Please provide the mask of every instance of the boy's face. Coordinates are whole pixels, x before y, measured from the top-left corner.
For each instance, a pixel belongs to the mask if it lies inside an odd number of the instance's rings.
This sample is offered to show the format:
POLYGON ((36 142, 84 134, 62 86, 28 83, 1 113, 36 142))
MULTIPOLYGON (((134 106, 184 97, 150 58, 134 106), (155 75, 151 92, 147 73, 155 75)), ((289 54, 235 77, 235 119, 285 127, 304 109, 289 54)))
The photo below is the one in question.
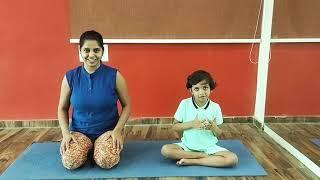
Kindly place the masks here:
POLYGON ((202 103, 200 104, 207 102, 207 101, 209 97, 211 92, 209 84, 208 84, 205 80, 200 82, 195 85, 193 85, 191 89, 190 90, 190 91, 194 97, 197 103, 202 103))

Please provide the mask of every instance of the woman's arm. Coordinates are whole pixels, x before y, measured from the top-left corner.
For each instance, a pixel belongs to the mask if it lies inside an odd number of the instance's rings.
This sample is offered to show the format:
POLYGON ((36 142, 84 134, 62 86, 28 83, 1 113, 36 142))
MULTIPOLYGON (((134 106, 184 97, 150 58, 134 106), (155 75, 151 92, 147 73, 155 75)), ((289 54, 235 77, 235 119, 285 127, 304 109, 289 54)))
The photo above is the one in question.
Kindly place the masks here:
POLYGON ((62 134, 63 137, 60 148, 60 153, 63 154, 69 148, 69 144, 72 139, 75 142, 77 142, 74 136, 70 133, 69 128, 69 115, 68 113, 70 105, 70 101, 71 91, 67 81, 66 77, 64 77, 62 82, 61 89, 60 97, 59 101, 58 110, 58 118, 62 134))
POLYGON ((114 130, 114 131, 121 132, 122 132, 123 128, 124 128, 125 124, 129 117, 131 112, 131 102, 128 91, 126 83, 124 78, 118 71, 117 73, 116 84, 116 88, 118 93, 120 102, 122 107, 122 110, 120 115, 119 120, 114 130))
POLYGON ((127 86, 124 77, 118 72, 117 71, 116 85, 116 89, 119 96, 120 104, 121 102, 122 109, 118 122, 114 130, 110 131, 110 136, 112 137, 113 141, 113 146, 115 149, 116 147, 118 151, 122 149, 123 147, 123 143, 124 137, 122 134, 125 124, 129 117, 131 112, 131 103, 130 98, 128 92, 127 86))
POLYGON ((58 108, 58 118, 63 137, 64 136, 69 134, 69 115, 68 113, 70 105, 70 101, 71 91, 67 81, 66 76, 64 76, 63 80, 62 80, 60 96, 58 108))

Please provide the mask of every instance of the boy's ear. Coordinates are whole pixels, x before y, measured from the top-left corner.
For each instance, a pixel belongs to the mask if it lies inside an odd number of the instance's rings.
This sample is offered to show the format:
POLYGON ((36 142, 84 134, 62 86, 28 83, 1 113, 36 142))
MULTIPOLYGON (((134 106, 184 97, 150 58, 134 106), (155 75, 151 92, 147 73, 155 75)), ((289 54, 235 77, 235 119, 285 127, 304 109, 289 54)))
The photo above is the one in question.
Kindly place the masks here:
POLYGON ((192 88, 189 88, 189 90, 192 94, 192 88))

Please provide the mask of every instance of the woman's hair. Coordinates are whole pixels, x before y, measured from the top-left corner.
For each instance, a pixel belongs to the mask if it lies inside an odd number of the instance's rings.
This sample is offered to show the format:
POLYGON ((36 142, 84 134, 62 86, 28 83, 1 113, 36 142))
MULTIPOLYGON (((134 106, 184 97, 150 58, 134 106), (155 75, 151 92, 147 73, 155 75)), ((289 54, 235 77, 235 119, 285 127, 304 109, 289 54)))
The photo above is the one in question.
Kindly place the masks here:
POLYGON ((210 90, 212 90, 216 88, 217 84, 210 74, 207 72, 203 70, 198 70, 192 73, 192 74, 188 76, 186 86, 187 90, 188 89, 192 88, 192 86, 197 84, 202 81, 206 81, 209 85, 210 86, 210 90))
POLYGON ((80 42, 79 44, 81 49, 83 45, 85 41, 86 40, 96 40, 98 44, 102 49, 104 52, 103 39, 103 38, 101 34, 93 30, 89 31, 87 31, 83 33, 80 37, 80 42))

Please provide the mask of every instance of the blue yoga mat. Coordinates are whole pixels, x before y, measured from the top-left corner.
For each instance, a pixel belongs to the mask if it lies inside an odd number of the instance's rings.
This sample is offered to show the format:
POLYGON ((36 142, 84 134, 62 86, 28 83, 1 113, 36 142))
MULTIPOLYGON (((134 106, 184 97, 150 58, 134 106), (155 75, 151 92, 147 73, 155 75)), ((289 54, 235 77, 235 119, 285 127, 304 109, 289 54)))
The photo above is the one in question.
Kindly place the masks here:
POLYGON ((315 138, 310 140, 315 144, 320 147, 320 139, 319 138, 315 138))
POLYGON ((88 162, 81 168, 74 170, 67 170, 62 165, 59 153, 59 143, 55 142, 39 143, 33 143, 0 177, 0 179, 70 179, 93 178, 115 178, 138 177, 163 177, 186 176, 260 176, 267 175, 265 171, 257 161, 255 158, 239 140, 221 140, 218 144, 236 153, 239 159, 239 163, 236 167, 230 168, 218 168, 198 166, 176 166, 175 161, 161 157, 160 150, 163 144, 172 143, 174 141, 130 141, 126 142, 124 149, 121 155, 120 163, 115 167, 108 170, 100 168, 96 165, 93 165, 88 162))

